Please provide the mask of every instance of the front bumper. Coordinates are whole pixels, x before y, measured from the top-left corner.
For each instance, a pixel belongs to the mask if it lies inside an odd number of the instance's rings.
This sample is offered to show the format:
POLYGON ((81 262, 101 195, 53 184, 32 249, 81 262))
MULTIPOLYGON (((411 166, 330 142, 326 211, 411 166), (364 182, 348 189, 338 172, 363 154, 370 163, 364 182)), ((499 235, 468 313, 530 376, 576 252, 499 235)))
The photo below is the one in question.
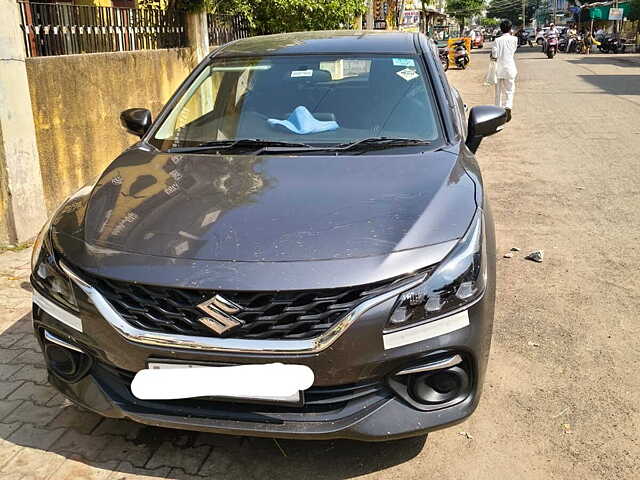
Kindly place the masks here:
MULTIPOLYGON (((377 304, 349 327, 336 341, 322 351, 305 354, 247 353, 181 349, 174 346, 150 345, 129 341, 104 319, 89 297, 79 287, 74 291, 81 311, 76 316, 82 323, 74 325, 58 311, 52 314, 42 302, 34 303, 33 316, 37 338, 44 345, 43 335, 45 330, 81 349, 90 360, 81 379, 64 379, 49 368, 50 383, 72 401, 106 417, 125 418, 155 426, 228 434, 292 438, 344 438, 374 441, 388 440, 418 435, 460 422, 470 415, 478 405, 490 346, 494 301, 494 277, 491 273, 484 297, 465 312, 469 323, 450 331, 418 341, 387 343, 380 333, 396 298, 377 304), (264 405, 205 399, 193 399, 177 401, 141 401, 131 394, 130 381, 150 360, 218 365, 271 363, 276 362, 306 365, 314 371, 315 383, 305 394, 308 399, 303 406, 264 405), (427 411, 417 408, 396 392, 392 384, 395 373, 437 355, 457 353, 464 357, 471 380, 468 395, 452 406, 427 411)), ((45 297, 47 292, 35 292, 45 297)))

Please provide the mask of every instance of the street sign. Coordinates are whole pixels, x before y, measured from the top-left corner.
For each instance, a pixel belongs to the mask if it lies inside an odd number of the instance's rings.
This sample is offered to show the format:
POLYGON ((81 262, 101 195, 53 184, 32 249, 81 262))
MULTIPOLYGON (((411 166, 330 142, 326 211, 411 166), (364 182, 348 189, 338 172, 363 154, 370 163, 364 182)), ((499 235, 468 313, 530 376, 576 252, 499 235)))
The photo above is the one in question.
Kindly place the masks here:
POLYGON ((623 18, 623 9, 621 8, 610 8, 609 11, 609 20, 622 20, 623 18))

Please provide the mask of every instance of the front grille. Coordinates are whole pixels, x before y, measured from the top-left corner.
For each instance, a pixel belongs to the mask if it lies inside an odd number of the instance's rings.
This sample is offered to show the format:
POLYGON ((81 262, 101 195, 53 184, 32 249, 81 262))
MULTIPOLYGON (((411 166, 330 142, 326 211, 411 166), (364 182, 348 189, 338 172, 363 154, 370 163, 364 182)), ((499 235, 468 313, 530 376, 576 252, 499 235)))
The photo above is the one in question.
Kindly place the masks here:
POLYGON ((371 284, 337 289, 266 292, 235 292, 163 287, 131 283, 98 277, 84 272, 85 279, 104 296, 125 320, 134 326, 148 331, 197 336, 219 336, 197 320, 208 316, 196 306, 218 294, 242 307, 242 311, 233 315, 243 323, 225 337, 240 339, 305 339, 317 337, 337 323, 343 316, 363 301, 396 287, 415 276, 406 276, 371 284))

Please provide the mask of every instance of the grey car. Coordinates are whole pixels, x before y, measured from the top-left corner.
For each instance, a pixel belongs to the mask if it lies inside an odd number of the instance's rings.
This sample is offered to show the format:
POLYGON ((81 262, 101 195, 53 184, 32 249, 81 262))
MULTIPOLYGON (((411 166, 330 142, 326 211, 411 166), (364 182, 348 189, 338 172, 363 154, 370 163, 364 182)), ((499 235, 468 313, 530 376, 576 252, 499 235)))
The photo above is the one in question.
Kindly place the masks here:
POLYGON ((467 121, 461 97, 449 84, 429 41, 420 34, 340 31, 286 34, 245 39, 220 47, 197 66, 154 121, 147 109, 135 108, 122 112, 122 125, 140 139, 116 158, 95 181, 67 199, 44 226, 34 247, 32 270, 34 329, 42 348, 52 385, 77 404, 104 416, 175 428, 256 436, 385 440, 418 435, 462 421, 474 411, 479 401, 490 347, 495 297, 495 247, 493 222, 475 153, 482 139, 499 131, 507 119, 504 109, 490 106, 472 108, 467 121))

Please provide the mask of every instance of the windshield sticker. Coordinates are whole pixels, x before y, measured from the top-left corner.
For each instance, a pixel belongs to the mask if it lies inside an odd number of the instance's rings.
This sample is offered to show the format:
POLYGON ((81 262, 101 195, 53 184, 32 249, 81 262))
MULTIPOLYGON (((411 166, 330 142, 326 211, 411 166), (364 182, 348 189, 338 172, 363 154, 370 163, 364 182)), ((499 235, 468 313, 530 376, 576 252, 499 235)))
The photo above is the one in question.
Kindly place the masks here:
POLYGON ((291 78, 306 77, 311 77, 313 74, 313 70, 309 69, 305 70, 300 70, 292 71, 290 76, 291 78))
POLYGON ((413 59, 401 58, 394 58, 392 59, 394 67, 395 66, 414 67, 415 63, 413 59))
POLYGON ((410 81, 420 76, 419 75, 415 70, 408 68, 406 68, 395 73, 406 81, 410 81))

